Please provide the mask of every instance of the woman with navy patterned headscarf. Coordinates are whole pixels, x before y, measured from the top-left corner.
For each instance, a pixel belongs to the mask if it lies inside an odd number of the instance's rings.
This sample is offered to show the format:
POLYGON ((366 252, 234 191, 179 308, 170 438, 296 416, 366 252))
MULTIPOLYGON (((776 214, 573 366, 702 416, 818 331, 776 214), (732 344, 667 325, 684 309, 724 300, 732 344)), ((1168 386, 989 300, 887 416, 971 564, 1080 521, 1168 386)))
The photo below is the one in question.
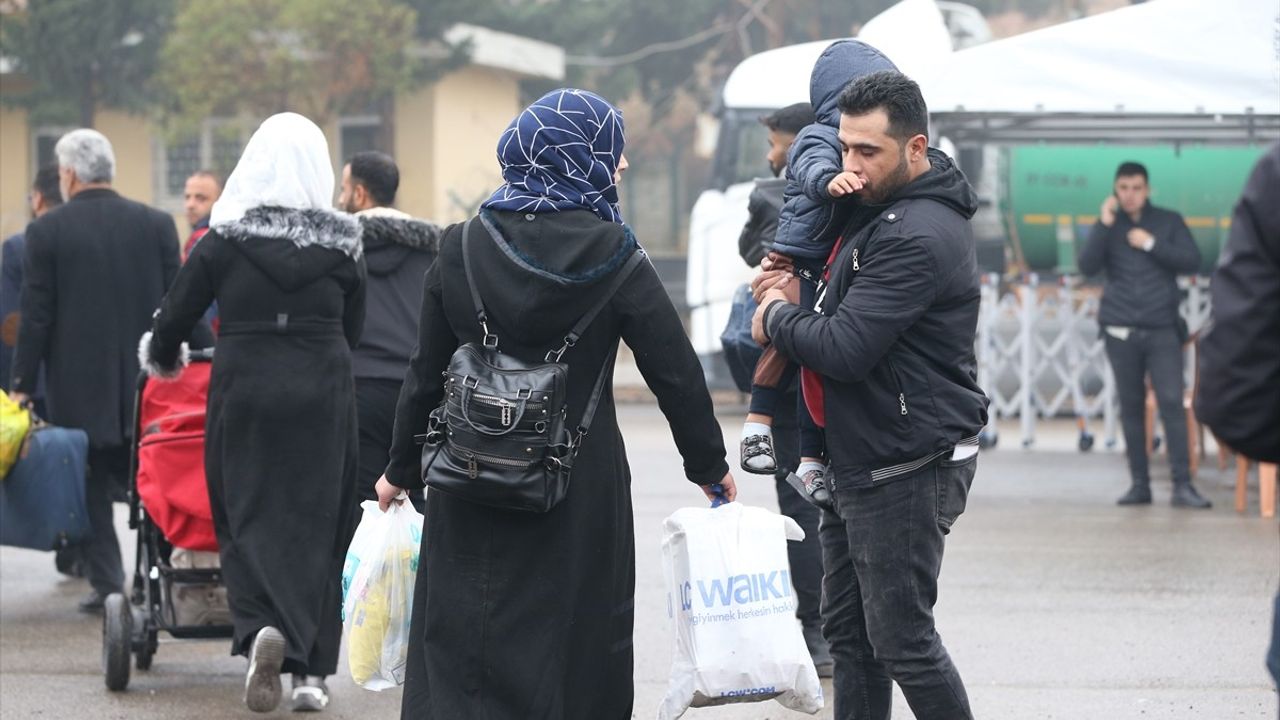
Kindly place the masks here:
POLYGON ((586 209, 607 221, 621 223, 617 185, 620 174, 628 166, 622 152, 625 142, 621 112, 597 95, 583 90, 561 89, 547 94, 520 113, 503 133, 498 146, 498 158, 505 182, 481 207, 533 213, 586 209))
MULTIPOLYGON (((632 637, 635 577, 630 475, 609 382, 605 383, 590 434, 584 438, 566 498, 546 514, 496 510, 428 489, 420 567, 415 590, 402 719, 508 719, 621 720, 632 717, 632 637)), ((502 352, 533 363, 564 342, 564 336, 586 310, 604 296, 616 271, 639 247, 619 209, 617 184, 626 165, 622 114, 604 99, 583 90, 563 89, 549 93, 518 114, 498 141, 498 157, 504 181, 470 224, 467 253, 492 332, 502 352)), ((568 364, 568 423, 578 423, 600 373, 609 378, 619 341, 625 340, 671 427, 687 478, 707 493, 718 482, 732 500, 735 490, 702 371, 675 310, 651 263, 641 262, 562 360, 568 364)), ((443 398, 442 373, 456 347, 483 338, 463 267, 463 223, 444 231, 437 261, 427 275, 416 351, 399 400, 390 463, 377 488, 384 508, 402 488, 423 488, 414 435, 425 432, 428 414, 443 398)))

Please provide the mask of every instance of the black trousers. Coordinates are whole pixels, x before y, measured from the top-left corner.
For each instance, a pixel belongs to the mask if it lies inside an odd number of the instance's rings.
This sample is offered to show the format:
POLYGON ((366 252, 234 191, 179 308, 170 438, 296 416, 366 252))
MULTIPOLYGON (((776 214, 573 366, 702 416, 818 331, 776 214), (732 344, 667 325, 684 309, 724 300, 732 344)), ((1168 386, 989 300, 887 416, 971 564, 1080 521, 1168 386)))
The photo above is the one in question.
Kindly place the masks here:
MULTIPOLYGON (((359 520, 361 510, 359 506, 360 501, 377 499, 375 488, 377 480, 384 473, 389 462, 389 453, 394 423, 396 407, 403 381, 377 378, 355 378, 355 385, 359 444, 357 484, 358 501, 354 504, 355 522, 359 520)), ((419 511, 423 510, 422 491, 410 491, 410 500, 419 511)))
POLYGON ((787 474, 794 471, 799 464, 800 444, 797 426, 797 406, 793 399, 799 395, 798 384, 792 384, 787 401, 778 404, 773 426, 777 470, 774 476, 781 514, 793 519, 805 533, 805 540, 798 542, 788 542, 787 547, 792 578, 797 600, 796 615, 804 627, 819 627, 821 622, 820 602, 823 571, 821 542, 819 536, 820 511, 797 493, 785 480, 787 474))
POLYGON ((823 584, 824 637, 829 641, 834 662, 834 717, 838 720, 889 720, 891 711, 893 681, 899 685, 916 718, 923 720, 972 720, 965 687, 935 628, 933 614, 946 534, 964 509, 977 465, 977 457, 936 463, 913 474, 864 489, 841 486, 835 478, 835 513, 823 512, 821 534, 826 572, 823 584))
POLYGON ((1127 456, 1132 482, 1144 485, 1150 482, 1149 460, 1146 450, 1145 404, 1146 398, 1146 377, 1150 377, 1165 435, 1173 482, 1179 484, 1190 483, 1188 435, 1185 411, 1182 343, 1176 330, 1172 327, 1161 329, 1133 329, 1124 341, 1105 333, 1105 346, 1115 379, 1127 456))
POLYGON ((90 537, 77 547, 84 566, 85 574, 93 589, 104 595, 122 591, 124 580, 122 557, 113 519, 113 499, 123 488, 127 488, 130 450, 127 445, 89 449, 88 456, 88 476, 86 482, 86 502, 91 531, 90 537))

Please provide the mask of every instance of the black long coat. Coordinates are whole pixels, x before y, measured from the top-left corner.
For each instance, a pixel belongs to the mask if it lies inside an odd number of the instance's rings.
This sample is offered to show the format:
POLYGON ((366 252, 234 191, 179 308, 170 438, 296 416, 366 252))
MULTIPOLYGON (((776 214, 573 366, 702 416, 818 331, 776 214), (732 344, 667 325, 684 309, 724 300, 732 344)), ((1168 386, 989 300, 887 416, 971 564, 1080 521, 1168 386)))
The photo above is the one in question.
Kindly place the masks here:
MULTIPOLYGON (((401 718, 441 720, 618 720, 631 717, 634 545, 630 476, 611 393, 605 393, 575 466, 567 499, 545 514, 493 510, 429 490, 401 718)), ((535 361, 555 346, 607 286, 609 277, 636 248, 629 231, 583 210, 547 215, 485 212, 497 240, 486 239, 473 222, 472 259, 480 291, 504 353, 535 361)), ((653 266, 646 261, 633 273, 564 360, 569 364, 569 421, 576 424, 607 356, 623 338, 670 424, 689 479, 698 485, 719 482, 728 470, 724 446, 700 366, 653 266)), ((482 339, 464 279, 460 224, 446 230, 437 262, 428 274, 420 320, 419 343, 399 401, 388 479, 403 488, 422 487, 412 435, 424 431, 428 413, 442 399, 442 373, 458 344, 482 339)))
POLYGON ((1200 362, 1196 406, 1197 415, 1214 431, 1219 440, 1247 456, 1261 461, 1280 462, 1280 202, 1280 143, 1274 144, 1255 165, 1233 214, 1230 234, 1212 279, 1212 322, 1199 344, 1200 362))
POLYGON ((365 270, 359 243, 359 226, 352 216, 325 211, 257 208, 235 223, 212 230, 198 243, 163 303, 148 345, 148 369, 161 374, 178 365, 179 342, 216 298, 221 320, 208 401, 205 465, 223 573, 235 627, 233 653, 245 653, 254 634, 267 624, 280 629, 287 641, 285 671, 321 675, 335 673, 340 641, 341 566, 349 540, 350 518, 355 497, 356 423, 350 348, 358 339, 363 320, 365 270))
POLYGON ((48 420, 60 425, 85 429, 94 447, 123 446, 132 434, 133 397, 139 366, 137 355, 138 340, 150 325, 151 317, 179 270, 178 235, 172 217, 106 189, 89 189, 76 194, 67 203, 31 223, 27 228, 21 326, 13 363, 13 389, 29 394, 35 392, 40 362, 46 363, 48 420))

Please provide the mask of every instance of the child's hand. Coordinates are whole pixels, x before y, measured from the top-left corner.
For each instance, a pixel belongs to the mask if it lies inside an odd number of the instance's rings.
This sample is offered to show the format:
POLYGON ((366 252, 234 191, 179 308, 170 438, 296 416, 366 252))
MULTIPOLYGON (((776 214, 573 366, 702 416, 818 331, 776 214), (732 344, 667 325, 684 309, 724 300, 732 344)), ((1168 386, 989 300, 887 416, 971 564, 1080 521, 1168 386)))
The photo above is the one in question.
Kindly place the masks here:
POLYGON ((827 188, 829 195, 834 198, 842 197, 853 193, 862 189, 863 183, 855 173, 845 171, 838 174, 829 184, 827 188))

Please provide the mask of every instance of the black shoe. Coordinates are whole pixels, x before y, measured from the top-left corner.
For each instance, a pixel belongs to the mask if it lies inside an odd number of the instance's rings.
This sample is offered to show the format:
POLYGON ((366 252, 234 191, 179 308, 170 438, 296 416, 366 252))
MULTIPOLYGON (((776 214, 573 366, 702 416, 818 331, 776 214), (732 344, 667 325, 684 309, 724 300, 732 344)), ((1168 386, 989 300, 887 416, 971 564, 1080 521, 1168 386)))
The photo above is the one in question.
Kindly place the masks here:
POLYGON ((834 661, 830 653, 830 645, 823 636, 818 626, 804 626, 802 630, 804 639, 819 678, 829 678, 834 676, 834 661))
POLYGON ((823 470, 810 470, 802 478, 793 472, 788 474, 785 480, 790 485, 808 502, 820 508, 834 512, 834 506, 830 492, 825 483, 823 470))
POLYGON ((1171 499, 1171 504, 1175 507, 1180 507, 1200 509, 1208 509, 1212 507, 1212 503, 1207 499, 1200 495, 1190 483, 1175 484, 1171 499))
POLYGON ((86 613, 98 613, 103 611, 106 595, 96 590, 92 590, 78 605, 80 611, 86 613))
POLYGON ((1122 506, 1129 505, 1144 505, 1151 504, 1152 500, 1152 495, 1148 484, 1140 484, 1134 483, 1124 495, 1117 500, 1117 504, 1122 506))

